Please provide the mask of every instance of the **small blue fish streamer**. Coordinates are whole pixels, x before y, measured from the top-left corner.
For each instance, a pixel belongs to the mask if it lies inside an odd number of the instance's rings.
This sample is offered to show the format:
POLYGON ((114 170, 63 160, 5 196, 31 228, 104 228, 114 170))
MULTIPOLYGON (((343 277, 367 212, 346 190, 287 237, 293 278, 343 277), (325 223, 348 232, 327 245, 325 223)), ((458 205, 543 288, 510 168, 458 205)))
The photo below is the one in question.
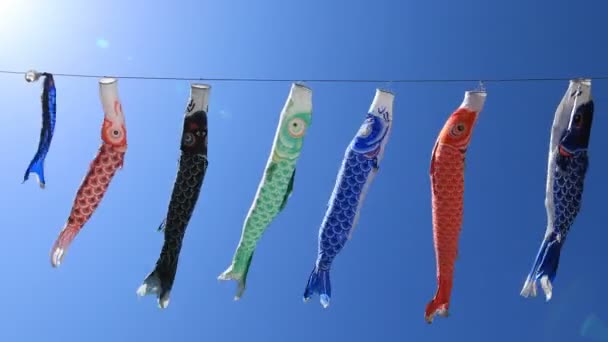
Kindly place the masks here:
POLYGON ((40 134, 39 146, 25 173, 23 183, 28 180, 30 174, 34 174, 37 178, 40 188, 45 188, 44 165, 44 160, 49 150, 55 126, 56 118, 56 89, 52 73, 41 73, 31 70, 26 73, 25 78, 27 82, 37 81, 42 76, 44 76, 43 92, 41 96, 42 108, 42 126, 40 134))

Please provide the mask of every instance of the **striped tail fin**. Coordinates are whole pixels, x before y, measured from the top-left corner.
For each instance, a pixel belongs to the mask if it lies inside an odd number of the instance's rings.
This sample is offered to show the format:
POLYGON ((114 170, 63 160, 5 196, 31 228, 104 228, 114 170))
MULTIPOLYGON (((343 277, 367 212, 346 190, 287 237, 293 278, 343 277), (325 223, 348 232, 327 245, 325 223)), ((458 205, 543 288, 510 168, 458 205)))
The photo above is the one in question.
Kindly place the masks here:
POLYGON ((218 280, 234 280, 238 283, 237 287, 237 291, 235 295, 234 300, 239 300, 242 296, 246 288, 246 282, 247 276, 251 263, 253 255, 253 251, 238 251, 237 256, 231 265, 231 266, 218 276, 218 280))
POLYGON ((34 174, 37 178, 38 183, 41 189, 45 187, 44 168, 44 160, 40 158, 34 158, 30 163, 25 173, 23 183, 25 183, 29 178, 30 174, 34 174))
POLYGON ((563 239, 560 239, 558 233, 552 233, 544 239, 537 254, 533 268, 528 275, 524 285, 520 293, 521 296, 526 297, 530 296, 535 297, 536 295, 536 282, 539 281, 548 302, 552 297, 552 284, 556 276, 562 247, 564 243, 563 239))
POLYGON ((436 293, 434 297, 427 305, 425 311, 425 321, 430 324, 432 323, 436 314, 442 317, 448 317, 449 313, 449 308, 452 285, 451 280, 440 279, 436 293))
POLYGON ((137 295, 141 297, 147 295, 157 294, 159 308, 164 309, 169 305, 170 298, 170 294, 171 290, 164 286, 157 266, 145 279, 141 286, 137 290, 137 295))
POLYGON ((68 224, 62 229, 59 235, 54 244, 51 250, 51 262, 52 266, 56 268, 59 267, 64 257, 67 250, 68 249, 78 233, 80 229, 79 227, 68 224))
POLYGON ((313 294, 318 293, 320 296, 320 304, 325 308, 329 307, 331 295, 330 270, 322 270, 317 267, 315 267, 310 275, 303 297, 304 301, 308 301, 313 294))

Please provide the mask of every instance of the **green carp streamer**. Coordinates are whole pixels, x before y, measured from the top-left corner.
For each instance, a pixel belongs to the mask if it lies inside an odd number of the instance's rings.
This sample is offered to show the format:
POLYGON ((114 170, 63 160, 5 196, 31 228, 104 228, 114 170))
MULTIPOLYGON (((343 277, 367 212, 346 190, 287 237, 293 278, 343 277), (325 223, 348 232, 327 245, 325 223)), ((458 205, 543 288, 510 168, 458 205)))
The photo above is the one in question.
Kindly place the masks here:
POLYGON ((253 202, 245 220, 240 240, 231 264, 217 279, 222 280, 234 280, 238 282, 238 287, 235 300, 241 298, 246 286, 246 278, 257 243, 274 218, 284 209, 293 189, 297 161, 300 155, 305 134, 311 123, 312 107, 312 90, 302 85, 293 84, 285 105, 281 113, 270 156, 253 202))

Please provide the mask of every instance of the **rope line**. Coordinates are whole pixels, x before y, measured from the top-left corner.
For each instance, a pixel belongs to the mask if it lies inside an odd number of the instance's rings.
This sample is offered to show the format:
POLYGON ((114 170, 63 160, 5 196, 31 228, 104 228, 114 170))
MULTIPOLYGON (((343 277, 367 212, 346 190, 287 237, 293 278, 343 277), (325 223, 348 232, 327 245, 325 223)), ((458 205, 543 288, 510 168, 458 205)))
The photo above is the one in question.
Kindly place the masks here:
MULTIPOLYGON (((594 80, 608 80, 608 76, 590 77, 555 77, 533 78, 492 78, 486 79, 482 78, 472 79, 374 79, 292 79, 270 78, 216 78, 194 77, 175 77, 153 76, 115 76, 87 74, 61 73, 53 73, 54 76, 81 78, 97 78, 112 77, 120 79, 151 80, 195 81, 234 82, 300 82, 323 83, 454 83, 475 82, 492 83, 515 82, 540 82, 563 81, 568 81, 572 79, 588 78, 594 80)), ((25 72, 10 70, 0 70, 0 74, 16 74, 25 75, 25 72)))

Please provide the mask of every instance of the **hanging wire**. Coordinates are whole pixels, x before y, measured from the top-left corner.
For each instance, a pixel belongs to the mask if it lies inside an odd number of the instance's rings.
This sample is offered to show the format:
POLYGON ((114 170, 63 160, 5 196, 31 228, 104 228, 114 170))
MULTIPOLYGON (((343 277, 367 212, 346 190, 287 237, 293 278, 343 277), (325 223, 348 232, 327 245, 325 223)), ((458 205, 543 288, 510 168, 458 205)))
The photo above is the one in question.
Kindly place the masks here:
MULTIPOLYGON (((534 78, 505 78, 483 79, 483 82, 478 79, 291 79, 269 78, 215 78, 193 77, 174 77, 152 76, 111 76, 120 79, 153 80, 195 81, 241 82, 296 82, 337 83, 386 83, 390 84, 395 83, 450 83, 473 82, 489 83, 510 82, 535 82, 558 81, 567 81, 578 77, 556 77, 534 78)), ((54 76, 79 78, 99 78, 110 77, 107 75, 82 74, 64 73, 53 73, 54 76)), ((26 73, 22 71, 4 70, 0 70, 0 74, 15 74, 22 75, 26 73)), ((608 76, 599 76, 597 77, 586 77, 595 80, 608 80, 608 76)))

